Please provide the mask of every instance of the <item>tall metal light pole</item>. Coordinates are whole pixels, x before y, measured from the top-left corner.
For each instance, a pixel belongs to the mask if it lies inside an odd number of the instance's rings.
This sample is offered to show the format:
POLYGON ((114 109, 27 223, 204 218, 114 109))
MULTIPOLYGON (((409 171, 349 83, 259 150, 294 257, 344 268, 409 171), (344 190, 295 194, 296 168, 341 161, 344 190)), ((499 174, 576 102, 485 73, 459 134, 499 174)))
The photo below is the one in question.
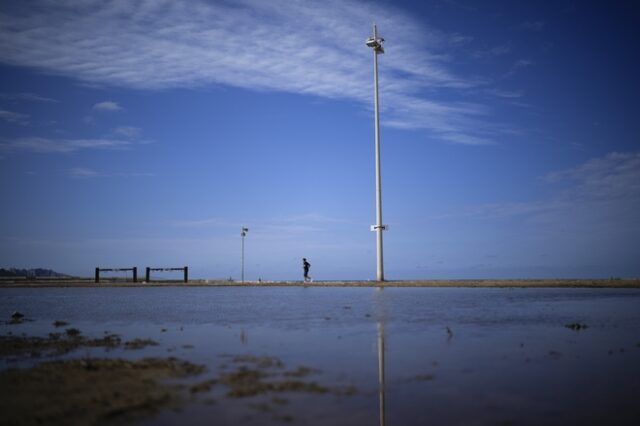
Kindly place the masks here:
POLYGON ((376 183, 376 224, 370 228, 377 233, 377 281, 384 281, 383 252, 383 239, 382 232, 387 228, 382 223, 382 207, 381 184, 380 155, 380 140, 379 117, 378 69, 378 53, 383 54, 384 50, 382 44, 385 40, 377 35, 377 27, 374 23, 373 28, 373 36, 368 38, 366 42, 367 46, 373 48, 374 64, 374 104, 375 126, 375 161, 376 183))
POLYGON ((242 246, 241 255, 241 282, 244 283, 244 240, 246 235, 249 230, 248 228, 242 226, 241 231, 242 246))

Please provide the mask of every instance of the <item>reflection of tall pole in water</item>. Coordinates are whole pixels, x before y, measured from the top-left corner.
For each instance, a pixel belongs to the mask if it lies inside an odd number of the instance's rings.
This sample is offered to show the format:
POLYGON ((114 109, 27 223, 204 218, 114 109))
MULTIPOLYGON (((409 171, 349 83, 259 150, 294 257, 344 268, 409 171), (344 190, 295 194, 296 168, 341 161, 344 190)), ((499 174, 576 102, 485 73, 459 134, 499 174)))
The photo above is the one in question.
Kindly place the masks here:
POLYGON ((378 322, 378 363, 379 385, 379 404, 380 426, 385 426, 385 361, 384 357, 385 353, 384 340, 384 326, 383 322, 378 322))

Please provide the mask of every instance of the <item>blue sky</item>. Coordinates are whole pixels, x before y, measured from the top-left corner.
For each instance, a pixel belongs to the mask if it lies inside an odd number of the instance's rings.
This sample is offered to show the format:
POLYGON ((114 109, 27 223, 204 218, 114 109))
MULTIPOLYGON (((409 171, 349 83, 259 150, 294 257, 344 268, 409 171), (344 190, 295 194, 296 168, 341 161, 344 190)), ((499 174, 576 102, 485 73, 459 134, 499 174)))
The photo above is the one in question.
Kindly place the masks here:
POLYGON ((368 229, 375 221, 372 51, 363 44, 376 21, 387 52, 379 58, 381 116, 383 221, 391 227, 384 235, 386 279, 640 277, 640 81, 640 11, 635 2, 547 1, 445 1, 405 2, 245 0, 233 1, 7 1, 0 3, 0 186, 3 202, 0 211, 0 267, 48 267, 62 272, 91 276, 94 266, 189 266, 194 278, 240 277, 240 228, 246 225, 246 279, 300 279, 302 256, 310 259, 314 279, 375 279, 375 234, 368 229))

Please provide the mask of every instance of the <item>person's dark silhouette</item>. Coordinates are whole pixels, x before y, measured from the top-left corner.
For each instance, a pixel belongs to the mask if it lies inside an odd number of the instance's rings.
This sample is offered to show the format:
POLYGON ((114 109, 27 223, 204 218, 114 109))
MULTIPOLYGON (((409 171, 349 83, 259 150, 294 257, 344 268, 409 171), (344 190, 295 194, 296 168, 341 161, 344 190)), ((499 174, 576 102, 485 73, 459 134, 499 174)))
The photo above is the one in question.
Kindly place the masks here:
POLYGON ((308 262, 306 258, 302 258, 303 262, 304 278, 305 283, 306 282, 311 281, 311 277, 308 275, 311 264, 308 262))

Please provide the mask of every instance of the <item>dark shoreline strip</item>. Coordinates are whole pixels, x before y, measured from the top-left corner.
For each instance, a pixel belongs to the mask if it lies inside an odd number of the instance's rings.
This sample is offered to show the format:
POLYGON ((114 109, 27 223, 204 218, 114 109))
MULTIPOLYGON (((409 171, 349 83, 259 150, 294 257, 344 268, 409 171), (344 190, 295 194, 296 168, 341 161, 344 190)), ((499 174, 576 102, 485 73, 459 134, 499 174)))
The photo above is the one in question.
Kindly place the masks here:
POLYGON ((147 283, 138 283, 117 281, 96 283, 89 279, 76 279, 74 280, 37 280, 33 281, 17 280, 0 280, 0 288, 27 288, 88 287, 92 288, 99 287, 228 287, 232 286, 253 287, 429 287, 467 287, 490 288, 640 288, 640 279, 535 279, 513 280, 417 280, 385 281, 381 283, 374 281, 318 281, 306 284, 300 281, 272 281, 250 282, 241 283, 236 281, 220 280, 192 280, 187 283, 176 281, 166 281, 147 283))

